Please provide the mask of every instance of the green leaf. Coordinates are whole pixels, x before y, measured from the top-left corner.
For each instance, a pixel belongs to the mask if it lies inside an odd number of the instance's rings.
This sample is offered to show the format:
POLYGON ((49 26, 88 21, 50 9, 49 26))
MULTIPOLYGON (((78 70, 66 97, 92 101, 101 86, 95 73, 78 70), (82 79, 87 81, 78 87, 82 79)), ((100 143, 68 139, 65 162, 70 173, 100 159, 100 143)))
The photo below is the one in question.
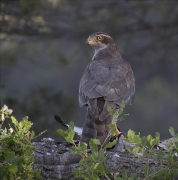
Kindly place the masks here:
POLYGON ((4 162, 10 163, 14 163, 12 162, 15 161, 19 159, 20 158, 16 157, 14 152, 8 151, 9 152, 5 152, 5 158, 4 162))
POLYGON ((118 139, 117 137, 116 139, 111 142, 108 143, 104 148, 104 149, 111 148, 117 143, 118 139))
POLYGON ((129 114, 125 114, 119 118, 119 121, 123 121, 125 118, 129 116, 129 114))
POLYGON ((155 138, 158 139, 160 139, 160 133, 158 132, 155 133, 155 138))
POLYGON ((129 176, 128 180, 134 180, 134 178, 130 177, 129 176))
POLYGON ((123 100, 119 106, 119 114, 121 115, 123 112, 124 107, 125 109, 125 102, 123 100))
POLYGON ((16 126, 14 127, 18 127, 18 122, 14 116, 11 116, 12 123, 16 126))
POLYGON ((134 180, 137 176, 137 173, 131 173, 130 178, 131 176, 134 180))
POLYGON ((73 139, 75 134, 74 130, 73 132, 71 132, 67 135, 69 136, 65 136, 67 137, 65 138, 67 142, 73 143, 73 139))
POLYGON ((173 127, 170 127, 169 130, 170 134, 174 137, 175 136, 175 132, 173 127))
POLYGON ((64 137, 67 142, 74 144, 73 139, 75 135, 74 127, 74 123, 72 122, 71 121, 67 130, 64 130, 60 129, 56 131, 60 134, 60 135, 64 137))
POLYGON ((110 107, 108 107, 107 110, 109 114, 113 116, 115 112, 115 110, 114 110, 110 107))
POLYGON ((129 129, 127 133, 127 138, 125 139, 129 142, 134 142, 134 140, 135 132, 130 129, 129 129))
POLYGON ((150 147, 151 149, 152 145, 153 137, 150 135, 149 135, 145 138, 147 138, 147 143, 148 147, 150 147))
POLYGON ((134 137, 134 142, 138 145, 140 145, 142 141, 140 137, 140 134, 136 135, 134 137))
POLYGON ((121 174, 124 179, 128 179, 127 172, 126 170, 122 170, 121 173, 121 174))
POLYGON ((154 138, 151 142, 152 147, 154 147, 154 146, 159 144, 160 142, 160 135, 157 131, 155 134, 155 140, 154 138))
POLYGON ((18 171, 18 167, 14 165, 12 165, 8 167, 7 171, 12 174, 14 174, 18 171))
POLYGON ((94 165, 94 169, 96 169, 99 164, 100 163, 97 163, 94 165))
POLYGON ((60 129, 57 130, 57 131, 60 135, 64 137, 64 138, 67 137, 68 134, 67 131, 60 129))
POLYGON ((100 143, 99 139, 91 139, 92 143, 96 145, 100 145, 100 143))
POLYGON ((113 180, 124 180, 124 179, 120 177, 117 177, 113 180))
POLYGON ((141 141, 142 146, 147 146, 147 139, 144 135, 142 138, 141 136, 141 140, 142 142, 141 141))
POLYGON ((114 134, 116 129, 116 125, 114 124, 109 124, 108 126, 110 131, 109 132, 110 135, 113 135, 114 134))
POLYGON ((102 163, 106 161, 106 158, 104 152, 105 152, 104 149, 100 149, 99 153, 94 154, 97 156, 94 156, 95 160, 101 163, 102 163))
POLYGON ((151 158, 156 159, 154 157, 156 156, 154 154, 156 153, 152 150, 150 150, 149 153, 149 158, 151 158))
POLYGON ((97 164, 96 168, 94 165, 95 169, 94 167, 95 172, 101 175, 104 175, 105 174, 105 170, 103 165, 99 163, 95 163, 97 164))
POLYGON ((146 173, 147 175, 148 167, 146 165, 144 166, 141 167, 141 168, 145 175, 146 173))
POLYGON ((150 143, 153 148, 154 146, 159 144, 160 141, 157 139, 152 139, 150 143))
POLYGON ((26 117, 23 117, 21 122, 19 122, 19 129, 23 129, 24 128, 26 132, 32 127, 33 123, 32 122, 28 120, 28 116, 24 116, 26 117))
POLYGON ((74 130, 74 122, 70 122, 69 125, 68 129, 70 130, 74 130))
POLYGON ((135 156, 137 152, 138 153, 140 149, 140 147, 136 146, 138 147, 134 147, 132 151, 135 156))
POLYGON ((89 144, 90 148, 92 152, 92 153, 97 152, 98 152, 98 150, 100 143, 99 139, 90 139, 89 144))
POLYGON ((87 144, 83 142, 79 142, 78 146, 72 146, 70 150, 70 153, 74 155, 77 154, 81 155, 82 157, 87 155, 87 144))
POLYGON ((147 143, 146 145, 151 148, 155 146, 156 145, 158 145, 160 141, 160 135, 158 132, 155 134, 155 138, 154 138, 150 135, 149 135, 146 137, 147 143))

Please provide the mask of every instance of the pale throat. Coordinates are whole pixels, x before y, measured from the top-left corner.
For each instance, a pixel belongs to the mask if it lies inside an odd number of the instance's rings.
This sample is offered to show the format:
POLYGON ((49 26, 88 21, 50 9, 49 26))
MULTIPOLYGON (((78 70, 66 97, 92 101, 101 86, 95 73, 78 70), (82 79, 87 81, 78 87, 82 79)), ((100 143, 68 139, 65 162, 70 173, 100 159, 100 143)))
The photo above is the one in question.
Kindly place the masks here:
POLYGON ((95 49, 95 50, 92 60, 93 60, 98 53, 99 52, 104 49, 108 47, 108 45, 106 45, 100 48, 95 49))

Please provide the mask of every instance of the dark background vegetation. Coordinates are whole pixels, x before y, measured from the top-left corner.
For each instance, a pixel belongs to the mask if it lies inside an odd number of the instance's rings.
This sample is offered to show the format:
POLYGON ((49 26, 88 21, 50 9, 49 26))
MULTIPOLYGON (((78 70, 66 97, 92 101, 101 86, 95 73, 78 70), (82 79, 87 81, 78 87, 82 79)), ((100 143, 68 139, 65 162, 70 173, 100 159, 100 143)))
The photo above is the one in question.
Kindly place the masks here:
POLYGON ((102 31, 106 32, 113 37, 122 56, 125 60, 131 64, 135 75, 136 83, 136 91, 135 102, 132 106, 128 105, 125 109, 125 113, 131 114, 127 119, 119 123, 121 130, 125 132, 130 128, 144 135, 160 132, 162 139, 169 137, 168 128, 172 125, 177 131, 178 127, 177 106, 177 22, 178 7, 176 0, 126 1, 127 0, 111 1, 102 0, 96 1, 38 0, 2 0, 1 5, 0 23, 1 29, 0 37, 1 73, 1 106, 5 104, 15 111, 13 115, 20 119, 27 115, 34 124, 34 129, 37 134, 46 129, 49 131, 43 136, 59 139, 59 136, 56 131, 60 127, 53 117, 56 113, 67 123, 74 121, 76 125, 82 126, 85 118, 85 108, 80 108, 78 104, 78 90, 79 82, 86 65, 90 62, 94 52, 92 48, 86 47, 84 43, 89 34, 98 31, 102 31))

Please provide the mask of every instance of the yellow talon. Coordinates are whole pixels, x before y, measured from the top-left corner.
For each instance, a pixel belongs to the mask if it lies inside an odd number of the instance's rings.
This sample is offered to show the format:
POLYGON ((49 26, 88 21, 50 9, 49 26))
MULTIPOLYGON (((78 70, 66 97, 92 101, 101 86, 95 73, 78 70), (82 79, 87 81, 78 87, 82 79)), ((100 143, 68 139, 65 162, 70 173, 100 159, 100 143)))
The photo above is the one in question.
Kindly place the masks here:
POLYGON ((115 131, 113 135, 114 136, 120 135, 121 133, 118 129, 116 123, 115 125, 115 131))

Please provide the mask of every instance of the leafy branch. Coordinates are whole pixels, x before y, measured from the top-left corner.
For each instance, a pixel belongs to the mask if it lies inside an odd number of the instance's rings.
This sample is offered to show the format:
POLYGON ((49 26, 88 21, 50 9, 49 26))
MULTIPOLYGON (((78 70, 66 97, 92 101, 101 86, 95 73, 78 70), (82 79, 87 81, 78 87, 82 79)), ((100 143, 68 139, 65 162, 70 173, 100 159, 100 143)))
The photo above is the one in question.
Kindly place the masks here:
MULTIPOLYGON (((139 132, 138 134, 131 130, 128 130, 127 136, 123 140, 129 143, 135 144, 134 147, 129 146, 125 145, 125 147, 134 157, 138 158, 138 162, 143 159, 145 159, 145 165, 142 166, 142 171, 144 175, 144 180, 148 180, 152 179, 156 180, 161 179, 169 180, 178 176, 178 134, 175 133, 174 128, 170 127, 169 132, 173 137, 175 141, 169 141, 166 145, 168 151, 168 155, 169 156, 165 157, 164 148, 159 147, 160 139, 160 134, 157 132, 153 138, 151 135, 141 137, 139 132), (158 163, 160 166, 151 166, 150 164, 152 161, 158 163), (167 164, 165 167, 165 163, 167 164)), ((136 173, 128 174, 126 170, 122 170, 119 174, 119 177, 115 177, 111 176, 111 172, 106 164, 106 152, 107 148, 112 148, 118 141, 117 137, 113 142, 109 142, 104 148, 98 139, 91 139, 89 143, 90 151, 87 148, 87 144, 83 142, 80 142, 76 145, 73 140, 75 132, 74 131, 74 124, 70 123, 69 129, 67 131, 61 130, 57 130, 67 141, 73 145, 70 150, 71 154, 75 155, 77 154, 81 156, 81 159, 79 163, 79 167, 73 171, 76 179, 92 180, 99 179, 129 180, 142 180, 136 173)), ((121 102, 120 109, 116 110, 108 108, 109 113, 113 116, 112 122, 109 126, 109 131, 108 136, 106 139, 115 134, 116 126, 116 121, 125 119, 128 115, 121 115, 125 106, 124 102, 121 102)))
MULTIPOLYGON (((118 140, 117 138, 111 142, 109 142, 104 148, 103 145, 105 142, 101 145, 100 141, 97 139, 92 139, 89 141, 90 153, 87 148, 87 144, 83 142, 79 142, 79 144, 75 144, 73 139, 75 134, 74 128, 74 124, 75 123, 71 122, 68 129, 65 131, 61 129, 57 130, 58 133, 64 137, 67 142, 73 145, 70 150, 70 153, 74 155, 80 155, 81 157, 78 168, 74 170, 74 175, 76 179, 95 180, 103 178, 108 179, 110 179, 108 175, 110 174, 110 172, 106 164, 106 159, 105 150, 112 147, 116 144, 118 140)), ((105 141, 111 136, 115 133, 116 128, 116 123, 118 119, 118 118, 123 112, 123 110, 125 106, 124 102, 122 102, 119 109, 118 110, 114 110, 110 108, 108 109, 109 113, 113 116, 112 120, 112 124, 109 124, 109 131, 108 135, 105 140, 105 141)), ((120 119, 122 120, 128 115, 123 115, 120 119)))
POLYGON ((151 135, 140 137, 140 134, 136 134, 134 131, 130 130, 128 131, 127 136, 124 140, 128 142, 130 142, 135 143, 135 147, 126 146, 126 149, 131 153, 139 158, 146 158, 147 160, 145 164, 144 166, 143 164, 142 171, 144 172, 145 176, 144 180, 155 179, 166 179, 166 180, 178 177, 178 134, 176 134, 173 127, 170 127, 169 130, 170 134, 173 136, 174 140, 172 141, 168 141, 164 148, 159 147, 160 139, 160 134, 158 133, 155 134, 155 137, 152 137, 151 135), (154 167, 150 166, 150 160, 153 160, 160 164, 159 168, 155 169, 154 167), (167 149, 168 153, 167 157, 166 158, 164 152, 165 150, 163 149, 167 149), (166 162, 167 166, 164 165, 166 162))
POLYGON ((0 129, 0 179, 4 180, 8 179, 10 180, 19 179, 37 179, 35 180, 41 179, 40 172, 39 170, 34 170, 33 167, 33 159, 32 154, 35 150, 35 148, 31 146, 31 141, 34 137, 35 133, 34 132, 30 130, 33 124, 29 121, 27 116, 23 118, 20 122, 17 121, 15 117, 11 116, 12 111, 13 110, 9 109, 5 104, 0 111, 0 120, 1 124, 0 129), (10 118, 12 123, 13 127, 9 124, 9 128, 7 131, 7 128, 2 129, 3 122, 4 122, 6 118, 10 118))

